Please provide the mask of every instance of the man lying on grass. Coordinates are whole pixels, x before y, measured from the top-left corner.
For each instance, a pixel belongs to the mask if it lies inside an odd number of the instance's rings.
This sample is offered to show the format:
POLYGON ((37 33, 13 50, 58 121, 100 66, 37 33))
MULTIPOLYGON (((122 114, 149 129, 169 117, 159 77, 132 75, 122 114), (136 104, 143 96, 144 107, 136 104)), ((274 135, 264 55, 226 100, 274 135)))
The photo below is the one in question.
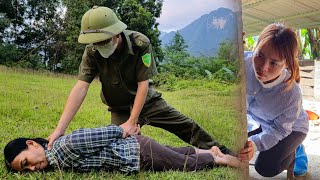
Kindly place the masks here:
MULTIPOLYGON (((245 166, 245 163, 241 162, 235 157, 221 153, 218 147, 215 146, 208 150, 199 149, 191 147, 185 147, 175 148, 161 145, 149 138, 140 135, 130 136, 123 140, 123 129, 115 125, 98 128, 82 128, 74 131, 70 134, 62 136, 55 141, 51 150, 47 150, 47 140, 40 138, 31 139, 25 138, 18 138, 8 143, 4 150, 5 160, 6 166, 11 170, 16 171, 31 170, 29 171, 43 170, 51 167, 61 169, 68 168, 83 171, 97 170, 118 171, 126 173, 136 172, 140 170, 152 170, 156 171, 175 170, 193 171, 207 168, 211 168, 218 165, 225 165, 233 167, 240 167, 245 166)), ((138 126, 136 132, 140 131, 138 126)))

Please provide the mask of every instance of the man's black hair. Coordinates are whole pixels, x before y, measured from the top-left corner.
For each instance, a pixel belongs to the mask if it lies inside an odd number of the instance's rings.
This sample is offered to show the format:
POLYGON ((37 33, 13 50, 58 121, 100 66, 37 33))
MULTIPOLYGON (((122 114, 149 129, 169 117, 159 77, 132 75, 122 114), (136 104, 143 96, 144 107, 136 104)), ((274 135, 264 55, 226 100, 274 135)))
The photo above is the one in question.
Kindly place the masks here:
POLYGON ((18 138, 11 141, 6 145, 4 149, 5 163, 9 171, 14 171, 10 165, 15 158, 17 156, 23 151, 27 149, 27 145, 25 141, 30 140, 34 141, 39 144, 44 148, 46 149, 48 142, 46 139, 40 138, 18 138))

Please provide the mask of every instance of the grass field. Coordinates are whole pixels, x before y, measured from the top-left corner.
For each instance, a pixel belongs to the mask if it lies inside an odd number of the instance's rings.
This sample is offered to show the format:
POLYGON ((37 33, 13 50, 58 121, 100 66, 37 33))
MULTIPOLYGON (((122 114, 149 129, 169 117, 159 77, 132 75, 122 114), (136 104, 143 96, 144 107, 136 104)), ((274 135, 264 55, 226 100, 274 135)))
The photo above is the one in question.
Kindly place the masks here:
MULTIPOLYGON (((54 129, 63 110, 64 104, 71 89, 76 81, 76 77, 10 69, 0 66, 0 174, 0 179, 58 179, 62 177, 64 179, 241 179, 242 173, 240 170, 227 167, 221 167, 210 170, 193 172, 177 172, 171 171, 159 173, 153 172, 141 172, 135 175, 128 176, 118 173, 97 172, 83 173, 63 171, 61 176, 58 171, 29 173, 8 173, 4 164, 3 153, 3 149, 7 142, 18 137, 42 137, 46 138, 54 129)), ((220 85, 227 87, 221 88, 214 88, 209 83, 204 86, 195 87, 169 92, 160 90, 163 94, 164 99, 171 105, 186 115, 193 118, 196 122, 220 142, 235 151, 241 146, 240 141, 242 132, 240 118, 239 98, 237 94, 235 85, 220 85)), ((87 96, 84 103, 74 119, 69 126, 66 133, 68 133, 81 127, 100 127, 110 124, 110 116, 105 105, 101 101, 99 96, 100 90, 100 85, 98 81, 94 81, 91 85, 87 96)), ((145 125, 142 129, 142 134, 151 137, 162 144, 176 146, 188 145, 174 135, 161 129, 145 125)))

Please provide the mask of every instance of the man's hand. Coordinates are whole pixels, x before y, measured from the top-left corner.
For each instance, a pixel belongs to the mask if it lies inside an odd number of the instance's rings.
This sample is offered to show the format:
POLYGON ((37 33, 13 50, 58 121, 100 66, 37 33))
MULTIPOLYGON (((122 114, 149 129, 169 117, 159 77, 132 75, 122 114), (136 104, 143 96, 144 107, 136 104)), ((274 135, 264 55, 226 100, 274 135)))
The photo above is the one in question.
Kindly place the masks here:
POLYGON ((48 145, 47 149, 48 147, 48 150, 51 150, 52 148, 53 142, 58 138, 63 135, 64 135, 64 132, 62 132, 56 129, 47 139, 49 141, 48 145))
POLYGON ((125 138, 131 135, 137 135, 140 131, 140 125, 132 122, 136 122, 137 121, 133 121, 129 119, 130 120, 128 120, 124 123, 119 126, 123 129, 123 138, 125 138))
POLYGON ((237 158, 242 161, 250 161, 252 158, 254 154, 255 150, 254 144, 253 142, 249 140, 248 142, 247 140, 246 146, 243 150, 242 148, 237 155, 237 158))

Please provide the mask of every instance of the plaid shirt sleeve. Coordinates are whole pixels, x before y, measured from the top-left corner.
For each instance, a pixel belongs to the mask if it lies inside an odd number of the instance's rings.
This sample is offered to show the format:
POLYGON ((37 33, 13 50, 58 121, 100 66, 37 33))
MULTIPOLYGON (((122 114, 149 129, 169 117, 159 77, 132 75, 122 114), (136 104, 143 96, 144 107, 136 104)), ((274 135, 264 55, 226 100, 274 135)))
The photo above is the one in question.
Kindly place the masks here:
POLYGON ((96 151, 101 148, 106 146, 116 139, 121 138, 122 138, 123 130, 119 126, 113 125, 109 125, 101 128, 82 128, 72 132, 69 137, 69 142, 72 148, 73 149, 79 152, 84 153, 91 153, 96 151))

